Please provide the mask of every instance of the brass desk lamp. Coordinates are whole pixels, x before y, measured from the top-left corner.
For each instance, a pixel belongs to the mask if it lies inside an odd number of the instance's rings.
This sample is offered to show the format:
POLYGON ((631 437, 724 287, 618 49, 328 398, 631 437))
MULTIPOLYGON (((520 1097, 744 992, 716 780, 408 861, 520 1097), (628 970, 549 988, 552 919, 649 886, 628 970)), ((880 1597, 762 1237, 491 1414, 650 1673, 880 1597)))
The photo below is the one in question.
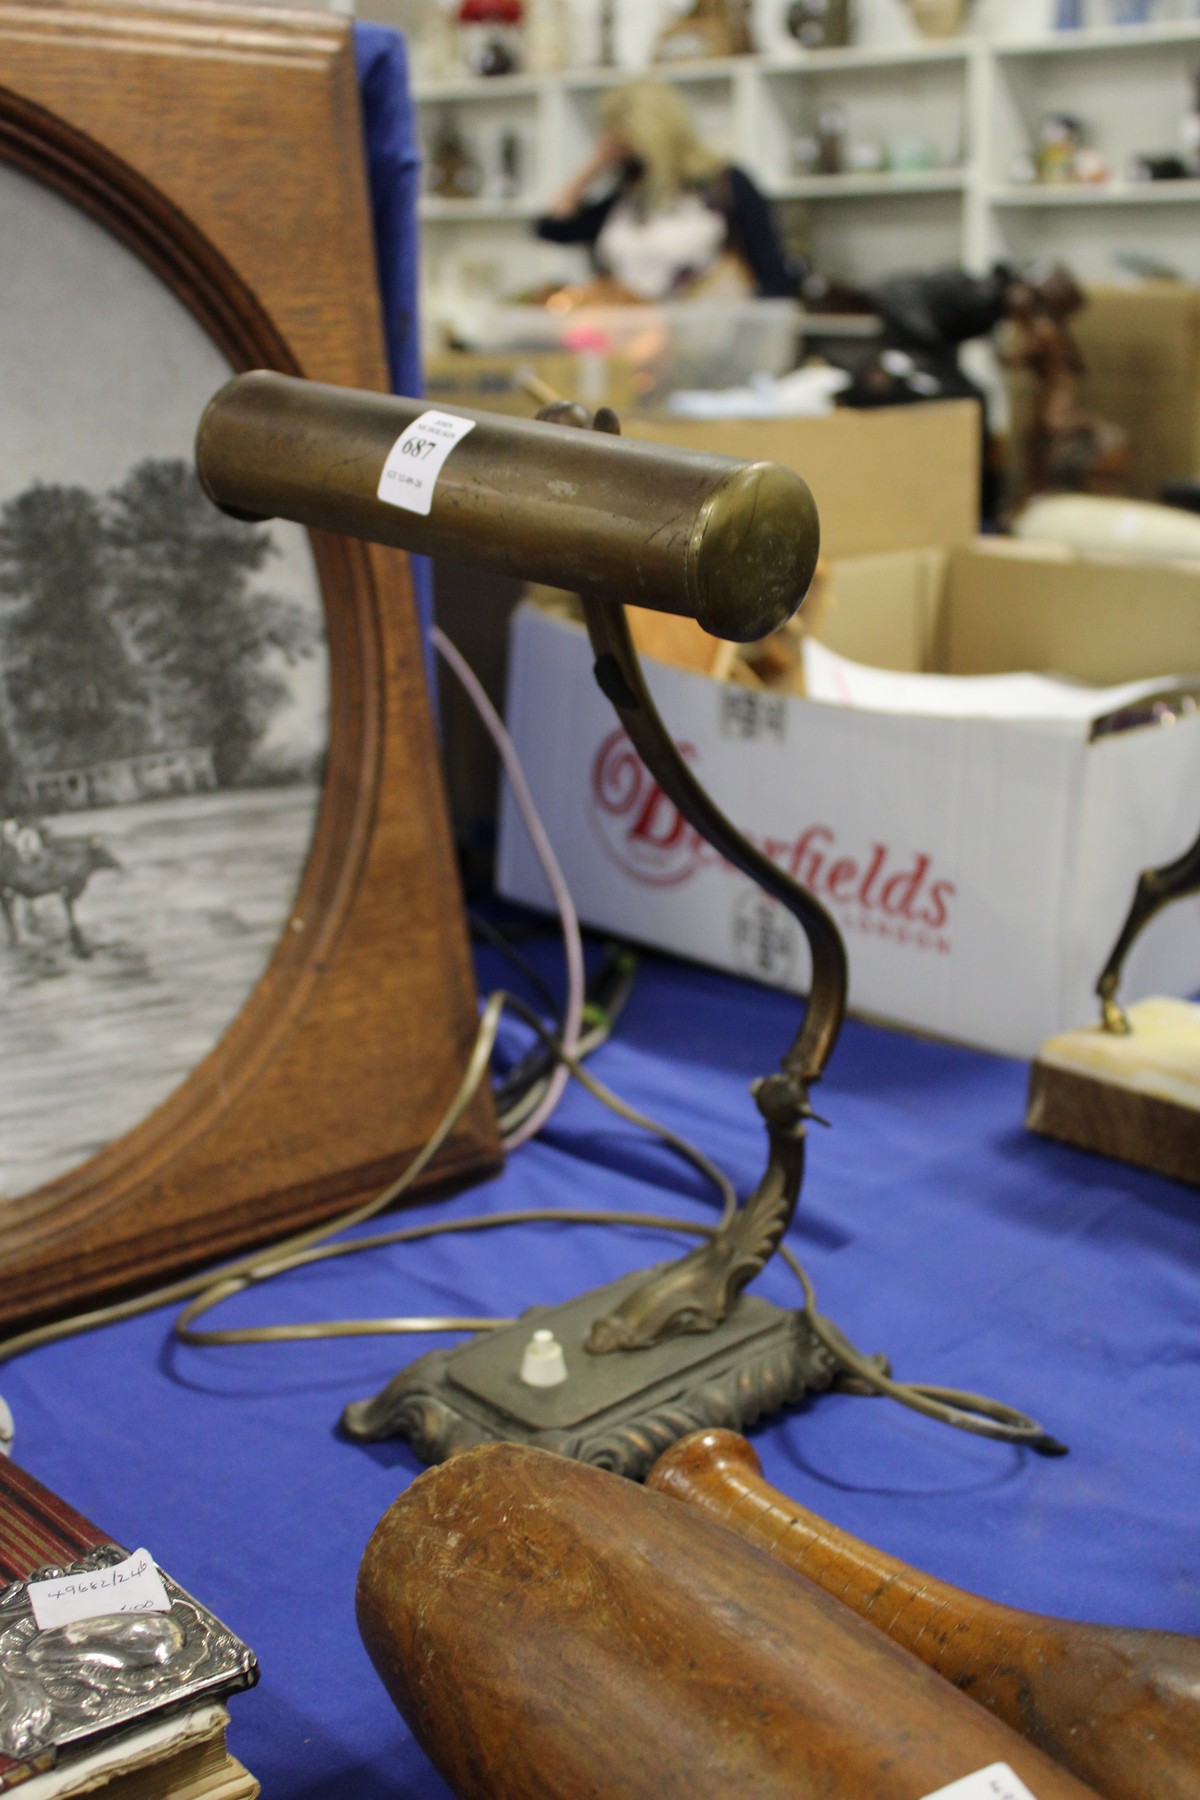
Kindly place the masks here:
MULTIPOLYGON (((214 502, 247 518, 277 517, 426 554, 443 555, 581 594, 601 687, 652 774, 690 825, 797 918, 812 951, 812 983, 803 1023, 780 1068, 753 1087, 768 1137, 768 1165, 756 1189, 715 1236, 687 1255, 552 1308, 534 1308, 515 1324, 418 1359, 372 1399, 346 1408, 343 1428, 359 1440, 404 1435, 428 1462, 495 1437, 535 1444, 637 1477, 678 1437, 703 1425, 742 1427, 811 1390, 827 1389, 846 1368, 836 1331, 812 1309, 788 1311, 742 1293, 780 1246, 799 1200, 811 1090, 834 1048, 845 1012, 848 963, 838 925, 818 901, 754 848, 721 813, 679 755, 648 693, 619 601, 690 616, 718 637, 747 642, 779 628, 801 604, 815 569, 820 534, 807 484, 787 469, 621 439, 616 416, 560 402, 531 421, 454 409, 431 414, 419 401, 341 390, 264 372, 234 378, 209 404, 196 440, 199 476, 214 502), (553 1332, 569 1375, 551 1385, 532 1385, 522 1372, 534 1328, 553 1332), (386 497, 397 469, 408 489, 398 503, 386 497)), ((993 1402, 923 1390, 956 1424, 1045 1450, 1059 1449, 1033 1421, 993 1402)), ((880 1366, 879 1386, 898 1391, 880 1366)))

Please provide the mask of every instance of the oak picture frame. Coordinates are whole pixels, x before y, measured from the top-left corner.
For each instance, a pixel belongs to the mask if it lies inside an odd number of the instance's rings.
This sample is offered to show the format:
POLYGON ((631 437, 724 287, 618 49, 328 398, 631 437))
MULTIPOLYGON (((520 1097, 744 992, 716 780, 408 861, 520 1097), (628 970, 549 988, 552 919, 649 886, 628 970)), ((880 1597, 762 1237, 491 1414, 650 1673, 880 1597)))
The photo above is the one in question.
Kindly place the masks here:
MULTIPOLYGON (((429 1135, 461 1077, 476 1030, 476 999, 407 560, 400 554, 314 533, 330 663, 330 721, 326 775, 298 897, 264 974, 217 1044, 164 1103, 78 1168, 0 1206, 0 1331, 90 1305, 331 1215, 390 1182, 429 1135)), ((189 311, 235 370, 264 366, 363 388, 387 389, 350 28, 337 18, 212 4, 33 4, 0 4, 0 160, 58 193, 137 255, 189 311)), ((479 1094, 425 1178, 443 1184, 491 1171, 501 1156, 488 1093, 479 1094)))

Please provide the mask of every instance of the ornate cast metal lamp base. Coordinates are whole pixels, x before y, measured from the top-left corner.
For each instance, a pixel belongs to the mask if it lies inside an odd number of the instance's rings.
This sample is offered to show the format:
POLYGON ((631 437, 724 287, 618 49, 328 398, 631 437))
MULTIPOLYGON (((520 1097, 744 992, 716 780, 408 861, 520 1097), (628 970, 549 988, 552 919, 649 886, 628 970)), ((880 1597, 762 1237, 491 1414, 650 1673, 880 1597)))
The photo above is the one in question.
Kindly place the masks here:
POLYGON ((610 1314, 655 1271, 642 1270, 561 1306, 530 1308, 514 1325, 479 1335, 455 1350, 429 1353, 398 1373, 374 1398, 347 1406, 341 1421, 346 1434, 363 1442, 395 1436, 406 1438, 425 1462, 437 1463, 468 1447, 496 1439, 532 1444, 638 1480, 676 1438, 701 1427, 719 1426, 739 1430, 814 1391, 829 1389, 837 1373, 834 1360, 813 1334, 803 1314, 778 1308, 754 1296, 741 1295, 726 1320, 711 1331, 666 1339, 643 1349, 596 1355, 584 1346, 594 1321, 610 1314), (553 1388, 530 1387, 519 1377, 525 1350, 534 1329, 550 1329, 564 1351, 568 1379, 553 1388))

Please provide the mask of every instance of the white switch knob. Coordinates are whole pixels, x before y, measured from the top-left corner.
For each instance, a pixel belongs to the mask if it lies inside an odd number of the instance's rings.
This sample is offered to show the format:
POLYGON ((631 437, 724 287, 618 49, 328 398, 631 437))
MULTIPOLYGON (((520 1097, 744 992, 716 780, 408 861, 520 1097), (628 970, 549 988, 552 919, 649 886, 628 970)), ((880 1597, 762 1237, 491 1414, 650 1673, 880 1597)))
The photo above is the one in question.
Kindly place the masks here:
POLYGON ((550 1329, 535 1330, 524 1352, 520 1375, 522 1382, 533 1387, 551 1387, 561 1384, 568 1376, 562 1348, 550 1329))

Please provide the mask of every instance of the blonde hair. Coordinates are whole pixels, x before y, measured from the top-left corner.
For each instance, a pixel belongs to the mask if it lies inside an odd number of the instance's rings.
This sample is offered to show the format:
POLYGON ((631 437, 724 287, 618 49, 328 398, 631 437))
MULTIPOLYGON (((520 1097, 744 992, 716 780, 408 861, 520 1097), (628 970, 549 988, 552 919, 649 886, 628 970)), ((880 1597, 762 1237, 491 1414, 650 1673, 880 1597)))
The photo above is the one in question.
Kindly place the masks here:
POLYGON ((643 167, 639 185, 649 209, 655 211, 670 205, 685 190, 711 181, 726 165, 723 158, 709 149, 700 138, 686 104, 672 87, 658 81, 644 80, 611 89, 602 96, 599 107, 600 126, 623 140, 643 167))

